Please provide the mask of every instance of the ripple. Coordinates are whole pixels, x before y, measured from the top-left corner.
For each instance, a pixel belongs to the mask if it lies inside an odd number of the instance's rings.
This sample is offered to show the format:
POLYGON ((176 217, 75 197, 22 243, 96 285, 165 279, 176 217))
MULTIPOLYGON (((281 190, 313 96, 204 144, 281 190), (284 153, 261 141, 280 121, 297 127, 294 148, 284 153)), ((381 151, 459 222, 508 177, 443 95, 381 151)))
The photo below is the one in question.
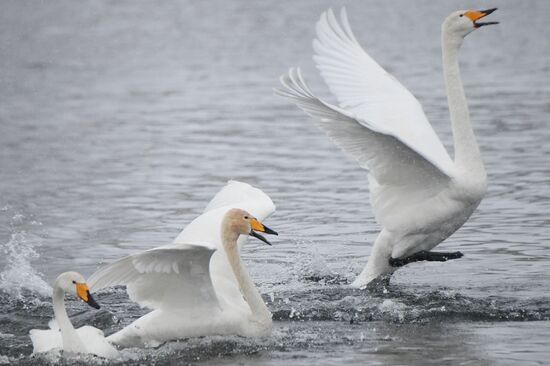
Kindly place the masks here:
MULTIPOLYGON (((31 12, 25 2, 7 2, 0 13, 0 51, 2 55, 0 99, 0 315, 0 362, 66 362, 53 354, 51 360, 18 356, 30 354, 28 328, 45 326, 51 315, 48 284, 61 272, 75 269, 88 276, 102 263, 173 240, 178 231, 202 211, 206 203, 228 179, 242 179, 260 187, 271 195, 279 208, 268 224, 282 233, 269 249, 249 243, 243 252, 248 268, 277 318, 273 340, 209 339, 190 340, 161 347, 159 357, 168 364, 171 351, 184 363, 196 363, 193 357, 224 364, 295 363, 380 364, 505 364, 519 355, 541 361, 547 335, 536 320, 548 320, 547 295, 550 291, 550 254, 548 157, 550 153, 548 118, 550 94, 549 49, 544 34, 549 34, 549 2, 543 0, 526 3, 502 0, 502 9, 518 9, 498 14, 501 25, 469 36, 461 51, 461 66, 473 124, 489 177, 489 193, 467 224, 442 244, 447 249, 464 251, 465 257, 456 263, 411 265, 396 272, 390 284, 360 292, 346 287, 365 264, 378 230, 369 204, 367 174, 328 140, 300 110, 271 94, 279 75, 291 65, 301 64, 315 91, 329 95, 311 61, 313 25, 324 8, 340 6, 327 0, 311 2, 172 2, 131 4, 127 1, 100 1, 84 3, 35 3, 31 12), (498 338, 503 348, 495 347, 491 340, 498 338)), ((460 2, 400 1, 348 4, 349 17, 359 42, 418 97, 439 136, 451 152, 452 140, 440 61, 440 19, 447 13, 464 5, 460 2), (438 16, 425 17, 426 9, 438 16)), ((78 302, 66 302, 76 324, 94 324, 111 333, 144 313, 118 288, 101 294, 105 309, 94 313, 78 302)), ((124 356, 136 364, 154 362, 155 351, 134 351, 124 356)))

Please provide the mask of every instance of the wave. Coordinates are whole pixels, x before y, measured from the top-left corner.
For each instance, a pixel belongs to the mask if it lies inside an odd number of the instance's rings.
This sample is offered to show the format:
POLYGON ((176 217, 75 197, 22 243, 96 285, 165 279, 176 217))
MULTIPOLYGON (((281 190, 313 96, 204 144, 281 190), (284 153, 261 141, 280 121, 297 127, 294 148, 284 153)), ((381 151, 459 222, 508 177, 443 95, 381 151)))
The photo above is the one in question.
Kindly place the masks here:
MULTIPOLYGON (((334 337, 350 343, 349 332, 355 332, 354 341, 361 342, 356 336, 364 329, 368 337, 372 323, 377 328, 385 329, 393 324, 404 325, 476 322, 481 321, 496 322, 550 320, 550 302, 548 298, 529 299, 525 300, 501 297, 476 298, 449 291, 429 291, 422 293, 414 293, 407 289, 382 283, 366 290, 353 289, 345 286, 323 284, 334 280, 334 276, 330 275, 300 290, 294 289, 263 296, 274 317, 274 331, 271 337, 252 339, 233 336, 202 337, 169 342, 154 349, 141 349, 131 348, 122 351, 120 364, 162 363, 174 360, 194 363, 198 361, 238 355, 254 355, 265 351, 274 352, 309 348, 313 341, 318 341, 319 331, 329 331, 328 339, 321 342, 335 343, 334 337), (351 329, 349 323, 355 325, 351 329)), ((88 355, 70 355, 54 352, 43 355, 28 356, 33 351, 28 336, 28 329, 45 327, 52 315, 50 299, 30 290, 23 290, 20 298, 16 299, 0 290, 0 309, 12 319, 6 323, 8 317, 2 319, 3 334, 0 340, 7 347, 0 347, 0 353, 10 361, 25 364, 43 363, 48 364, 102 364, 104 360, 88 355)), ((67 299, 67 306, 76 327, 90 323, 109 334, 148 312, 129 300, 123 286, 99 291, 96 296, 102 305, 102 311, 91 311, 78 300, 67 299)))
MULTIPOLYGON (((494 296, 482 298, 466 296, 459 293, 446 291, 434 291, 422 293, 413 293, 385 284, 380 284, 376 287, 360 290, 339 285, 286 293, 280 293, 265 298, 273 314, 274 320, 327 321, 346 321, 351 323, 377 321, 400 323, 419 323, 435 321, 527 321, 550 320, 550 298, 533 298, 524 300, 494 296)), ((335 281, 332 275, 324 282, 335 281)))

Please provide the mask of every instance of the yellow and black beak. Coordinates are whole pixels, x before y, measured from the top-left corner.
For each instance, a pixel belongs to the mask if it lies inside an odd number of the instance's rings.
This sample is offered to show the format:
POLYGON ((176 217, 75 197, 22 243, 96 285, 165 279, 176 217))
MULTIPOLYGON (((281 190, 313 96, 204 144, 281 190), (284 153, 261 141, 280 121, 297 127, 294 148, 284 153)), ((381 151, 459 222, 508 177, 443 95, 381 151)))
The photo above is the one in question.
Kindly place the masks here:
POLYGON ((464 12, 464 15, 471 19, 474 24, 474 27, 477 28, 488 25, 498 24, 500 23, 495 21, 491 22, 480 22, 477 20, 481 19, 497 10, 497 8, 494 8, 485 10, 477 11, 472 10, 464 12))
POLYGON ((76 292, 79 298, 81 299, 93 308, 98 309, 100 308, 99 304, 94 300, 89 291, 89 289, 86 283, 76 283, 76 292))
POLYGON ((273 235, 278 235, 278 233, 264 225, 261 222, 254 218, 253 218, 249 220, 251 226, 251 230, 249 234, 249 235, 259 239, 269 245, 273 245, 263 236, 256 232, 257 231, 273 235))

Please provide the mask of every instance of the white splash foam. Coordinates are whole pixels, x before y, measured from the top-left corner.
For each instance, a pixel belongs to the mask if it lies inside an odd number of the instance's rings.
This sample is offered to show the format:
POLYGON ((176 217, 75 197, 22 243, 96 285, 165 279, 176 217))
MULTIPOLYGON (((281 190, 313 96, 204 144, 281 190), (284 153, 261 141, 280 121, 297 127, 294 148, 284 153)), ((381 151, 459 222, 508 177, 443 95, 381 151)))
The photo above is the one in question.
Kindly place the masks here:
POLYGON ((51 296, 51 287, 45 282, 41 276, 31 265, 31 261, 39 257, 32 244, 26 240, 26 233, 23 231, 12 234, 10 240, 6 243, 1 245, 0 251, 5 256, 6 266, 4 270, 0 273, 0 289, 13 297, 20 298, 23 288, 44 296, 51 296))
POLYGON ((9 357, 8 357, 4 355, 0 355, 0 365, 5 365, 3 364, 9 365, 11 363, 9 357))
POLYGON ((311 259, 309 263, 309 269, 311 273, 323 277, 334 276, 335 272, 331 270, 328 264, 323 256, 319 252, 315 246, 310 246, 310 257, 311 259))
POLYGON ((406 310, 406 306, 401 303, 397 303, 389 299, 385 299, 382 303, 378 305, 380 312, 390 315, 397 321, 402 322, 404 321, 406 310))
POLYGON ((326 277, 335 276, 336 274, 329 266, 324 257, 319 252, 316 245, 313 242, 305 240, 295 240, 296 246, 302 248, 304 252, 300 254, 296 262, 296 271, 300 277, 312 276, 316 276, 321 278, 326 277))

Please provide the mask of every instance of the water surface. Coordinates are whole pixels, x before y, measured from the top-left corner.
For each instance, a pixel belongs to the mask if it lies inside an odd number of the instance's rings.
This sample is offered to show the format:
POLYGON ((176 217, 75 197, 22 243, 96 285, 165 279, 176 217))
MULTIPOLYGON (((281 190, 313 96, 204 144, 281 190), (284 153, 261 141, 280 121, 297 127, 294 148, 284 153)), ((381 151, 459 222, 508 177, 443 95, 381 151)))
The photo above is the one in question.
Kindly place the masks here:
MULTIPOLYGON (((274 332, 271 338, 210 337, 172 342, 153 350, 126 350, 121 361, 132 363, 180 361, 190 363, 299 365, 337 364, 544 364, 550 355, 550 230, 549 124, 550 105, 550 49, 548 45, 550 3, 543 1, 498 1, 499 11, 490 16, 501 21, 499 26, 483 28, 467 37, 461 53, 461 66, 473 122, 489 177, 489 193, 467 224, 440 247, 445 250, 462 250, 465 258, 447 263, 417 263, 397 271, 390 284, 362 292, 344 287, 362 269, 379 229, 370 210, 366 173, 342 153, 298 109, 271 94, 279 76, 290 66, 301 66, 319 95, 329 96, 311 61, 314 25, 323 9, 346 5, 355 34, 372 55, 416 95, 445 145, 452 154, 452 139, 441 70, 439 35, 441 21, 453 10, 473 6, 467 1, 417 1, 367 2, 289 1, 132 2, 126 1, 70 2, 4 1, 0 7, 0 333, 0 362, 58 362, 59 354, 32 357, 28 329, 45 327, 52 315, 49 285, 60 271, 77 270, 88 276, 101 264, 128 254, 170 242, 201 210, 227 179, 238 179, 260 187, 273 198, 279 210, 267 223, 281 233, 271 248, 251 240, 243 254, 254 278, 274 314, 274 332)), ((93 324, 111 333, 140 316, 144 311, 127 299, 121 287, 97 294, 103 310, 97 311, 73 300, 68 303, 76 325, 93 324)), ((93 357, 68 358, 67 363, 101 362, 93 357)), ((486 9, 496 4, 483 1, 475 5, 486 9)))

